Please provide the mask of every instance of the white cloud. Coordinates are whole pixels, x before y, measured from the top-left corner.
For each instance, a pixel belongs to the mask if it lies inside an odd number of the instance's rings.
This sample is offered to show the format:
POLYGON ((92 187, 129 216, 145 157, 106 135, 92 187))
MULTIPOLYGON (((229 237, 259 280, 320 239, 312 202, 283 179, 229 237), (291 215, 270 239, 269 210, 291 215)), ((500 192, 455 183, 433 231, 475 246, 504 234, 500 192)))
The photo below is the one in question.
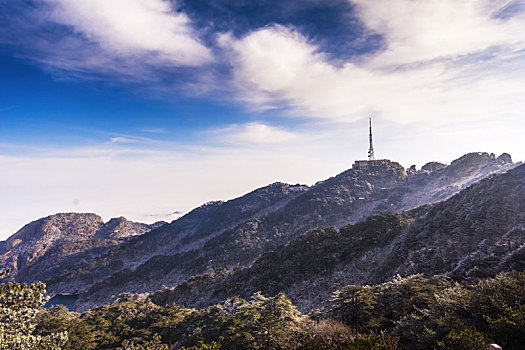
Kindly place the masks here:
POLYGON ((257 108, 265 109, 283 105, 289 107, 292 115, 311 117, 315 119, 342 122, 352 122, 373 114, 401 123, 424 122, 442 123, 457 120, 479 120, 512 115, 513 120, 519 120, 518 110, 525 110, 525 82, 521 78, 525 73, 525 16, 521 13, 504 19, 494 17, 503 6, 501 2, 478 1, 428 1, 397 0, 393 1, 356 1, 359 16, 369 28, 384 36, 386 47, 377 53, 335 66, 309 39, 291 28, 272 26, 255 31, 238 40, 226 35, 219 36, 219 42, 230 54, 234 64, 233 83, 237 88, 239 99, 257 108))
POLYGON ((292 141, 300 136, 296 133, 280 128, 272 126, 259 122, 250 122, 252 123, 230 125, 226 127, 207 132, 213 137, 214 141, 221 143, 234 144, 240 145, 275 144, 292 141))
POLYGON ((305 38, 298 33, 280 25, 276 25, 270 28, 261 29, 248 35, 237 42, 228 35, 220 35, 218 41, 225 48, 231 47, 239 56, 233 57, 240 69, 234 71, 236 80, 245 84, 252 84, 269 93, 286 89, 297 82, 297 80, 306 68, 314 67, 316 63, 323 59, 315 54, 315 48, 308 44, 305 38))
POLYGON ((134 139, 123 137, 111 137, 109 143, 137 143, 138 141, 134 139))
POLYGON ((189 18, 183 13, 178 13, 173 10, 169 1, 164 0, 45 0, 53 5, 52 18, 58 23, 71 26, 75 31, 91 42, 97 44, 110 55, 125 57, 140 57, 147 60, 156 60, 177 66, 182 65, 198 65, 208 62, 212 59, 209 49, 199 42, 191 25, 189 18))
POLYGON ((375 1, 357 0, 351 0, 356 6, 358 15, 368 28, 384 36, 387 48, 383 53, 374 58, 377 64, 386 65, 403 64, 443 58, 447 59, 480 52, 493 47, 503 46, 510 49, 522 49, 524 45, 525 18, 523 14, 503 19, 498 16, 512 1, 465 0, 461 1, 449 0, 427 0, 423 1, 405 0, 379 0, 375 1))
POLYGON ((38 63, 54 74, 56 78, 91 80, 98 79, 122 82, 156 83, 147 90, 151 90, 156 86, 165 86, 169 83, 157 84, 167 76, 178 82, 178 88, 183 90, 189 70, 197 69, 206 70, 215 59, 212 52, 200 39, 200 33, 186 14, 175 9, 172 0, 44 0, 29 5, 24 2, 12 1, 9 7, 0 30, 0 44, 9 46, 16 55, 38 63))

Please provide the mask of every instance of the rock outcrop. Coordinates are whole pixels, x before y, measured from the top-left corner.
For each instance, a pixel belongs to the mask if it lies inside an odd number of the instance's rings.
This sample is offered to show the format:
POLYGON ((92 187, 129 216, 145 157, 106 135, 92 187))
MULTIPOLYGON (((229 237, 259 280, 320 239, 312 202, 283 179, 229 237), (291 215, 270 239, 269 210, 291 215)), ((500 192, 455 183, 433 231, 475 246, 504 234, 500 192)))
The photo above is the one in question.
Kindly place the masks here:
POLYGON ((117 239, 129 237, 142 234, 147 232, 151 230, 151 226, 146 224, 133 222, 128 220, 122 216, 117 218, 113 218, 99 228, 95 236, 96 238, 107 239, 117 239))
POLYGON ((438 170, 440 170, 446 168, 447 165, 442 163, 437 162, 433 161, 435 162, 430 162, 423 165, 421 169, 422 171, 431 172, 438 170))

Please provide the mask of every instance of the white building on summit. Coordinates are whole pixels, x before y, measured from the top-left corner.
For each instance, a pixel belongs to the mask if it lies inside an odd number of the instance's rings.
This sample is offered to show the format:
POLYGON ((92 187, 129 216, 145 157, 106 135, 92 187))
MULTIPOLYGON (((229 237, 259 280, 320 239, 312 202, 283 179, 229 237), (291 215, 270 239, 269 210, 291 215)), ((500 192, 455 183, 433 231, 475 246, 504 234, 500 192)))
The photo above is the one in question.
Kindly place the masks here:
POLYGON ((297 184, 295 185, 290 185, 288 188, 289 191, 295 192, 300 191, 304 191, 308 189, 308 186, 306 185, 301 184, 297 184))

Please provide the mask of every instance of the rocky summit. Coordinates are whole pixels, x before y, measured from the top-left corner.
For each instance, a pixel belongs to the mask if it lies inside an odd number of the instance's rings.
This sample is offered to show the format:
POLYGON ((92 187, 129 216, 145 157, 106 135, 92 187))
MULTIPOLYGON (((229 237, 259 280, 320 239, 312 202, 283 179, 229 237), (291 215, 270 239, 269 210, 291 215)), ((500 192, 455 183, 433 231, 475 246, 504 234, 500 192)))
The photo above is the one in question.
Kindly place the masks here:
MULTIPOLYGON (((492 174, 502 174, 518 166, 507 153, 497 157, 492 154, 478 152, 464 155, 448 165, 430 161, 418 171, 414 166, 407 169, 393 161, 381 160, 358 165, 336 176, 309 186, 274 183, 232 200, 207 203, 169 224, 148 226, 117 218, 105 223, 95 214, 57 214, 28 224, 0 246, 1 266, 14 268, 15 272, 9 278, 26 282, 41 280, 46 282, 49 294, 79 294, 75 309, 80 310, 111 302, 120 293, 151 293, 168 285, 165 299, 177 301, 187 306, 206 305, 231 294, 245 294, 257 289, 272 293, 287 291, 303 310, 318 306, 316 300, 326 300, 326 294, 345 283, 378 283, 397 273, 404 274, 419 272, 456 272, 462 276, 474 276, 473 269, 457 265, 460 258, 467 262, 475 251, 472 247, 483 242, 483 233, 469 241, 468 248, 451 257, 447 255, 457 242, 465 240, 470 234, 460 235, 453 227, 439 235, 427 227, 438 220, 433 213, 462 195, 465 199, 449 214, 459 214, 469 200, 465 194, 480 190, 487 196, 491 191, 473 185, 492 174), (428 259, 438 257, 443 254, 444 264, 429 267, 423 264, 428 259), (289 261, 282 272, 270 263, 284 260, 289 261), (447 252, 432 244, 432 239, 437 239, 447 252), (285 278, 286 271, 296 276, 291 280, 285 278), (422 241, 416 248, 408 244, 422 241), (329 286, 321 291, 324 284, 329 286)), ((446 226, 446 217, 440 214, 439 221, 446 226)), ((491 238, 502 237, 500 231, 491 238)))

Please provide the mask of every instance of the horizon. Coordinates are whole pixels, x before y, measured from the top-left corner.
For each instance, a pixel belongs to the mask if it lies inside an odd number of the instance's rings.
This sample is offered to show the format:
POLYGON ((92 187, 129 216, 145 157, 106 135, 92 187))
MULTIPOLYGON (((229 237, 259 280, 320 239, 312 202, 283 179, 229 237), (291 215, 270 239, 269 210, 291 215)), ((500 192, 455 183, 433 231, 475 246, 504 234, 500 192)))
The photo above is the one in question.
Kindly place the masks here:
POLYGON ((29 222, 60 212, 93 212, 107 220, 120 216, 147 223, 163 220, 169 222, 204 203, 215 200, 229 200, 274 182, 313 184, 350 168, 355 159, 368 159, 368 117, 373 117, 375 155, 379 159, 389 159, 408 167, 434 161, 448 163, 470 152, 509 153, 515 162, 524 161, 525 61, 525 3, 519 1, 417 2, 402 0, 368 2, 364 0, 293 1, 277 5, 268 0, 251 1, 126 0, 69 2, 65 0, 23 1, 9 0, 0 4, 0 69, 3 79, 0 96, 0 240, 5 240, 29 222))
MULTIPOLYGON (((216 201, 227 202, 244 196, 252 192, 271 185, 275 183, 281 183, 292 186, 296 184, 306 185, 310 187, 317 185, 318 182, 323 182, 329 178, 318 180, 314 183, 307 184, 301 183, 293 183, 277 181, 255 188, 231 198, 225 199, 218 199, 201 203, 197 206, 193 207, 186 211, 178 211, 171 214, 177 216, 170 221, 160 220, 147 220, 140 223, 153 224, 159 222, 163 222, 170 223, 182 217, 197 208, 216 201)), ((25 223, 19 228, 21 229, 31 222, 46 218, 52 216, 62 214, 68 214, 72 213, 77 214, 95 214, 102 218, 103 222, 106 223, 115 218, 123 217, 128 220, 130 220, 130 218, 120 215, 109 217, 105 217, 95 212, 80 212, 61 212, 51 213, 42 217, 40 217, 25 223)), ((489 152, 469 152, 453 160, 449 163, 443 163, 448 167, 452 162, 461 158, 469 154, 480 153, 485 153, 491 155, 489 152)), ((522 165, 525 162, 512 159, 513 163, 518 166, 522 165)), ((18 229, 1 240, 6 240, 19 231, 18 229)), ((350 168, 332 176, 337 176, 353 168, 350 168)), ((378 160, 386 160, 398 163, 393 160, 385 159, 375 159, 378 160)), ((508 154, 507 152, 500 155, 495 155, 496 158, 504 154, 508 154)), ((402 165, 407 171, 409 167, 408 167, 402 165)), ((430 161, 422 165, 424 165, 435 161, 430 161)), ((131 220, 131 221, 138 222, 138 221, 131 220)), ((359 161, 363 161, 360 158, 359 161)), ((419 167, 418 171, 421 170, 419 167)), ((2 237, 1 232, 0 237, 2 237)))

